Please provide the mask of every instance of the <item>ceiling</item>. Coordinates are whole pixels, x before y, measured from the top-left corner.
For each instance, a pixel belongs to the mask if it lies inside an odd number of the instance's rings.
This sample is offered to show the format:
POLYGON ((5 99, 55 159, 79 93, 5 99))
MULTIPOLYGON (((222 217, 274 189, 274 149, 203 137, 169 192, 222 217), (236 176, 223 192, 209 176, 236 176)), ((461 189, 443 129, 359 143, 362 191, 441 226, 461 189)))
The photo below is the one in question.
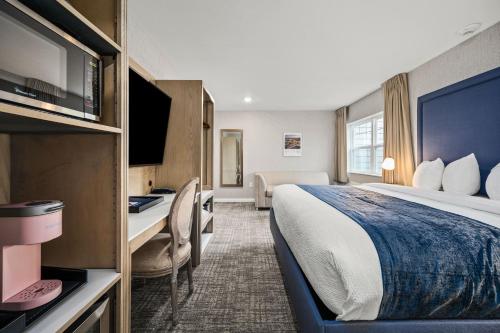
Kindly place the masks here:
POLYGON ((481 31, 500 20, 500 1, 496 0, 313 0, 146 0, 128 0, 129 45, 130 55, 158 78, 177 79, 202 79, 216 101, 217 109, 225 111, 259 110, 272 111, 332 110, 352 102, 377 89, 383 81, 398 73, 411 70, 468 38, 458 33, 466 24, 481 22, 481 31), (251 96, 253 100, 250 104, 243 102, 244 96, 251 96))

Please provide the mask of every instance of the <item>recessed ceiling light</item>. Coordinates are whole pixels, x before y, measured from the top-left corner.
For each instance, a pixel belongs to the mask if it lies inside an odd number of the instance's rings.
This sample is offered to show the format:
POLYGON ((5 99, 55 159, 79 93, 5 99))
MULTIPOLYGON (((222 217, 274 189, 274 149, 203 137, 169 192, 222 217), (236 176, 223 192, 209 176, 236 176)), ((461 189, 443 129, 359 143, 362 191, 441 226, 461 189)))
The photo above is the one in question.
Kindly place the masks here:
POLYGON ((248 96, 244 97, 243 101, 248 104, 252 102, 253 101, 252 97, 248 96))
POLYGON ((481 23, 473 23, 466 25, 464 28, 457 32, 461 35, 464 36, 469 36, 476 32, 481 26, 481 23))

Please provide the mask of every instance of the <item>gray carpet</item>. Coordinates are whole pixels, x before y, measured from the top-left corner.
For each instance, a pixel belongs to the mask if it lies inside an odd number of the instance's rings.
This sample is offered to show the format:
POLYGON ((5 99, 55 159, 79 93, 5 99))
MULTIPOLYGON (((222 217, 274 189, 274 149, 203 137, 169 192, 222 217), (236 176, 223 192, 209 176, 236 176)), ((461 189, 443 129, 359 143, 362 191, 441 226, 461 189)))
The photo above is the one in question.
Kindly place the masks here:
POLYGON ((195 269, 194 274, 195 291, 189 298, 187 294, 187 272, 182 270, 179 277, 179 323, 175 328, 171 328, 170 286, 169 277, 145 280, 134 280, 132 288, 132 332, 139 332, 285 332, 295 332, 296 328, 273 247, 273 242, 269 227, 269 211, 256 211, 253 204, 215 204, 214 235, 203 255, 202 264, 195 269))

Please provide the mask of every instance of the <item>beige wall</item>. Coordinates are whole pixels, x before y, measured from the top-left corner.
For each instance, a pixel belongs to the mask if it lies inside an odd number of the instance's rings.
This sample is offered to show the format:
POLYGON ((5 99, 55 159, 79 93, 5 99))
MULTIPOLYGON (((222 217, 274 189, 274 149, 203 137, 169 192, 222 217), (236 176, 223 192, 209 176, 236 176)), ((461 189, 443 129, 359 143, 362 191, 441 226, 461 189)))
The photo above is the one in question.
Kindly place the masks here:
MULTIPOLYGON (((446 86, 500 66, 500 22, 486 30, 409 72, 409 86, 410 108, 412 119, 413 146, 416 147, 417 101, 418 97, 446 86)), ((350 105, 348 121, 353 121, 381 111, 384 103, 382 89, 378 90, 355 102, 350 105)), ((351 175, 350 179, 356 182, 365 182, 380 181, 380 177, 375 177, 360 175, 351 175)), ((415 147, 414 151, 416 156, 417 152, 415 147)))
MULTIPOLYGON (((409 72, 409 84, 410 106, 412 117, 412 130, 414 141, 414 147, 416 147, 417 103, 418 97, 441 88, 500 66, 500 22, 486 30, 424 64, 409 72)), ((414 149, 416 157, 416 150, 414 149)))
POLYGON ((215 112, 214 169, 214 186, 216 199, 254 199, 254 188, 250 186, 254 181, 254 173, 258 171, 278 171, 287 170, 310 171, 327 171, 331 179, 333 172, 334 112, 320 111, 286 112, 244 111, 235 112, 215 112), (220 188, 220 129, 243 129, 243 188, 220 188), (303 136, 303 142, 302 157, 284 157, 282 147, 284 132, 301 132, 303 136))

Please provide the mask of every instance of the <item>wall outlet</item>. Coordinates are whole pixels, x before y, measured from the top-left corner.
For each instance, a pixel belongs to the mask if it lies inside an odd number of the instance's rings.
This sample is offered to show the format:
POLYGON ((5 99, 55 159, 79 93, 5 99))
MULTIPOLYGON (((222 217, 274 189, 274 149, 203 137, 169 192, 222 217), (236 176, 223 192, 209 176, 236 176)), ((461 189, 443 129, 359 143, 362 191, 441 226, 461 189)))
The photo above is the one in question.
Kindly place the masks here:
POLYGON ((254 186, 253 182, 249 182, 249 184, 248 184, 250 188, 253 188, 253 184, 254 186))

